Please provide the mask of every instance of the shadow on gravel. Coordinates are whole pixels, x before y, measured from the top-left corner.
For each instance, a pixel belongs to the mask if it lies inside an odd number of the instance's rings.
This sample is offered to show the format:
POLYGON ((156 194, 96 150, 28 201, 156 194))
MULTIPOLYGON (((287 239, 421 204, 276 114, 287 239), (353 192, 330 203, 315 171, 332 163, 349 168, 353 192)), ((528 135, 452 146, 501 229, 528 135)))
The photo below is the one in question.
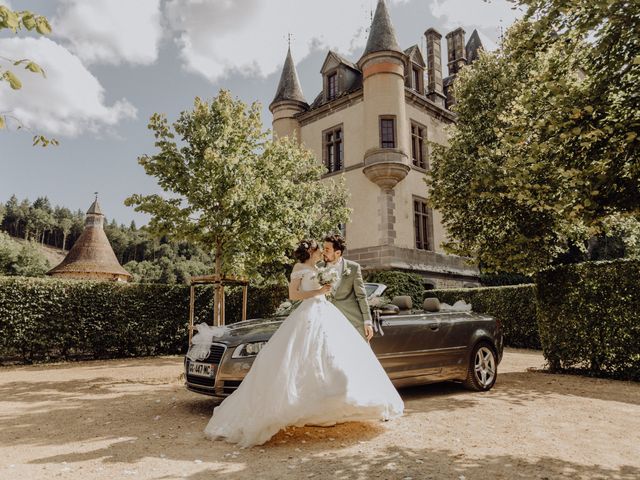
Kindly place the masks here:
MULTIPOLYGON (((0 401, 18 404, 16 413, 0 412, 0 429, 3 447, 27 448, 45 446, 59 448, 71 443, 86 443, 82 451, 50 455, 31 461, 36 464, 88 461, 135 463, 150 458, 192 462, 196 459, 221 465, 218 469, 208 469, 184 478, 204 480, 223 473, 228 480, 248 478, 325 478, 328 472, 336 472, 331 478, 376 478, 451 479, 538 478, 613 479, 628 480, 640 478, 640 469, 630 466, 617 470, 609 470, 596 465, 586 466, 549 457, 531 459, 513 455, 485 456, 479 459, 466 457, 453 450, 426 450, 414 445, 388 447, 375 452, 374 460, 355 454, 347 456, 336 451, 350 446, 370 454, 368 442, 385 432, 386 425, 374 423, 346 423, 331 428, 309 427, 283 430, 264 446, 241 450, 231 444, 206 440, 202 433, 215 405, 212 399, 188 392, 178 383, 116 381, 103 374, 90 380, 9 382, 0 385, 0 401)), ((640 404, 640 384, 533 372, 509 372, 499 375, 495 389, 485 393, 471 393, 455 382, 401 389, 408 415, 439 410, 456 414, 457 410, 473 407, 482 399, 489 398, 512 404, 524 404, 554 395, 575 396, 636 405, 640 404)))
MULTIPOLYGON (((294 479, 321 479, 325 478, 366 480, 371 478, 394 479, 411 478, 417 480, 431 479, 435 480, 450 479, 482 480, 531 478, 553 480, 560 478, 588 480, 635 480, 640 478, 640 469, 632 466, 614 470, 594 465, 582 465, 547 457, 531 460, 508 455, 486 456, 479 459, 466 457, 448 450, 428 450, 415 448, 394 446, 377 451, 374 459, 366 458, 360 455, 337 456, 331 455, 310 458, 304 457, 284 458, 282 463, 273 463, 277 466, 273 470, 265 471, 261 468, 264 458, 248 458, 241 462, 232 462, 218 469, 210 469, 182 477, 189 480, 209 480, 217 475, 224 475, 224 480, 289 478, 294 479)), ((175 477, 158 477, 164 479, 175 477)))

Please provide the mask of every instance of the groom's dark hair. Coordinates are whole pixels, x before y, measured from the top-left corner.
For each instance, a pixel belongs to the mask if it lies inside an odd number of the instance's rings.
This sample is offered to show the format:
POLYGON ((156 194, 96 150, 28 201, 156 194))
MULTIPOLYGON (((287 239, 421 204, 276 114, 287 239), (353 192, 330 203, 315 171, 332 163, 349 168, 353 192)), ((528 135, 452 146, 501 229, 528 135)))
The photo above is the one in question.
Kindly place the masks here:
POLYGON ((343 253, 346 248, 346 241, 342 236, 338 234, 329 235, 324 238, 324 242, 328 242, 332 244, 335 251, 339 251, 343 253))

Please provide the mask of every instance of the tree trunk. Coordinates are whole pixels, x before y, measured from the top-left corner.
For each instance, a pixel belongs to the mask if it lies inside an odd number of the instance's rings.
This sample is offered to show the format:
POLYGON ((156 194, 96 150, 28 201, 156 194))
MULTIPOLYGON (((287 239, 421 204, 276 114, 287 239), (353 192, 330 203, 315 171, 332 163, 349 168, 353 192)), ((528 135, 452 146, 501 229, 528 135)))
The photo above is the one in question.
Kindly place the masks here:
POLYGON ((63 251, 65 250, 65 246, 66 242, 67 234, 65 234, 63 233, 62 250, 63 251))
MULTIPOLYGON (((221 314, 222 296, 223 288, 221 284, 216 284, 214 290, 214 325, 219 326, 224 324, 224 319, 221 314)), ((215 278, 221 280, 222 276, 222 265, 221 254, 222 250, 219 242, 216 248, 215 261, 215 278)))

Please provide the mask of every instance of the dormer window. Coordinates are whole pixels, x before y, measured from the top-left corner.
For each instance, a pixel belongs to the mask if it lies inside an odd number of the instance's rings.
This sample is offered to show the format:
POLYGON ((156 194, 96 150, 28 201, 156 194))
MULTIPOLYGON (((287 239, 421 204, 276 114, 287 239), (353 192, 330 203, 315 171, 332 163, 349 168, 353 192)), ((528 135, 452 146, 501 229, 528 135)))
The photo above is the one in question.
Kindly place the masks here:
POLYGON ((329 101, 335 99, 338 93, 337 72, 331 74, 327 76, 327 98, 329 101))
POLYGON ((422 74, 421 69, 418 68, 414 66, 412 70, 412 88, 419 93, 422 93, 423 89, 422 88, 422 74))

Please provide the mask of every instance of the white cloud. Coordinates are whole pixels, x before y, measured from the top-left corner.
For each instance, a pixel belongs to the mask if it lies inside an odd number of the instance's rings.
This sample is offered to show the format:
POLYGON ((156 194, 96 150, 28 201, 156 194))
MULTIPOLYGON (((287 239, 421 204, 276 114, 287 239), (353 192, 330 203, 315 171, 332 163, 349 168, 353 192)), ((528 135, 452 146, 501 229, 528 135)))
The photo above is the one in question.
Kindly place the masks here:
POLYGON ((431 0, 429 8, 434 16, 441 19, 447 28, 454 28, 462 26, 466 29, 469 27, 477 27, 496 31, 496 38, 499 34, 498 30, 501 25, 506 29, 521 13, 517 10, 512 10, 513 4, 506 0, 492 0, 490 3, 482 0, 431 0))
POLYGON ((63 47, 47 38, 14 38, 0 39, 0 49, 5 57, 17 59, 28 58, 40 65, 46 72, 47 78, 16 67, 15 72, 19 75, 23 85, 22 90, 12 91, 6 82, 0 83, 0 102, 3 112, 9 111, 26 126, 40 132, 56 135, 75 136, 85 131, 97 132, 106 127, 114 126, 121 120, 136 117, 136 110, 125 98, 109 106, 105 104, 104 89, 97 79, 87 70, 79 59, 63 47))
MULTIPOLYGON (((320 1, 278 0, 168 0, 166 4, 166 15, 172 27, 178 34, 178 41, 185 68, 190 71, 199 73, 213 81, 233 70, 266 76, 274 72, 283 61, 286 51, 286 36, 288 32, 293 34, 292 52, 296 61, 302 60, 313 47, 333 48, 344 53, 366 44, 366 31, 370 22, 370 9, 377 2, 369 0, 326 0, 320 1)), ((388 3, 404 3, 408 0, 392 0, 388 3)))
POLYGON ((52 22, 54 35, 65 39, 68 43, 69 49, 77 55, 86 63, 120 64, 124 62, 147 65, 156 61, 158 54, 158 47, 162 34, 160 0, 61 0, 57 13, 52 22))

